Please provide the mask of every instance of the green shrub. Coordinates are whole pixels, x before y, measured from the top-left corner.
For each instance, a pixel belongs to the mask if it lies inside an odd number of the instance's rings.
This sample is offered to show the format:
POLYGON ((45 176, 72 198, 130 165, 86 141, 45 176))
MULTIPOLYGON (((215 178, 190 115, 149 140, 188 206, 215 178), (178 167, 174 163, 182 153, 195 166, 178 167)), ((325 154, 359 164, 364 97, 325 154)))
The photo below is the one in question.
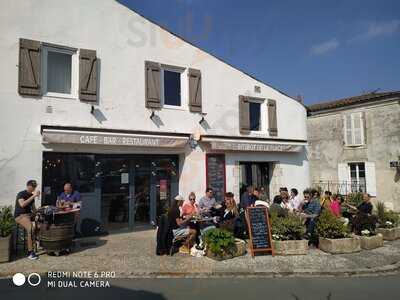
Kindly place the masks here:
POLYGON ((375 235, 376 224, 378 219, 377 216, 373 215, 369 215, 361 213, 359 213, 353 218, 352 225, 352 230, 355 234, 360 235, 365 235, 370 236, 375 235))
POLYGON ((10 206, 5 206, 0 209, 0 235, 1 237, 5 237, 9 236, 12 232, 15 224, 14 219, 12 212, 12 207, 10 206))
POLYGON ((349 194, 348 194, 346 202, 351 205, 357 207, 363 202, 363 193, 351 193, 349 194))
POLYGON ((270 218, 271 224, 271 228, 272 236, 274 240, 301 240, 305 232, 305 226, 301 218, 293 214, 290 214, 286 217, 278 217, 276 213, 272 213, 270 218))
POLYGON ((207 231, 204 238, 207 249, 211 251, 215 256, 222 257, 226 254, 231 254, 234 252, 235 240, 233 234, 225 230, 216 228, 215 229, 211 229, 207 231))
POLYGON ((324 210, 319 217, 316 226, 316 232, 318 235, 320 237, 333 239, 344 238, 348 235, 348 230, 341 220, 335 216, 330 212, 328 210, 324 210))
POLYGON ((378 219, 379 227, 384 228, 392 228, 397 227, 400 223, 400 216, 396 213, 392 211, 387 211, 383 202, 378 202, 377 205, 377 215, 378 219))

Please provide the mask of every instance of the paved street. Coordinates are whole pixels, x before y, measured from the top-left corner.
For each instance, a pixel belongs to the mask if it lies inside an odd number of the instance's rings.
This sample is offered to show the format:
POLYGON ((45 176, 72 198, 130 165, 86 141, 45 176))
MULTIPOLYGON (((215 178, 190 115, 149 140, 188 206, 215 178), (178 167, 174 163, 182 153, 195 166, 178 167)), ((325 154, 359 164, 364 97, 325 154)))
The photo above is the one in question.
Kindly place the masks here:
POLYGON ((364 300, 368 299, 397 300, 400 294, 400 275, 390 276, 347 278, 274 278, 250 279, 127 279, 112 280, 110 288, 46 288, 42 287, 30 288, 14 287, 9 279, 0 280, 0 289, 3 299, 55 299, 59 300, 68 299, 94 299, 98 300, 105 299, 138 299, 143 300, 152 299, 156 300, 189 299, 193 300, 200 299, 228 299, 232 300, 239 299, 249 300, 253 299, 306 300, 339 300, 350 299, 355 300, 360 299, 364 300))
POLYGON ((215 261, 206 257, 196 258, 188 255, 160 256, 155 256, 155 239, 156 231, 148 230, 117 234, 96 238, 82 239, 73 253, 69 256, 53 257, 41 253, 39 261, 32 261, 22 258, 9 263, 0 263, 0 277, 9 276, 22 271, 26 273, 37 272, 43 274, 49 271, 115 271, 117 278, 170 277, 178 277, 187 276, 191 277, 228 276, 271 276, 306 275, 350 275, 391 272, 400 268, 400 240, 384 243, 384 247, 372 250, 349 254, 330 255, 317 249, 310 249, 307 255, 291 256, 274 256, 267 255, 251 258, 250 254, 225 261, 215 261))

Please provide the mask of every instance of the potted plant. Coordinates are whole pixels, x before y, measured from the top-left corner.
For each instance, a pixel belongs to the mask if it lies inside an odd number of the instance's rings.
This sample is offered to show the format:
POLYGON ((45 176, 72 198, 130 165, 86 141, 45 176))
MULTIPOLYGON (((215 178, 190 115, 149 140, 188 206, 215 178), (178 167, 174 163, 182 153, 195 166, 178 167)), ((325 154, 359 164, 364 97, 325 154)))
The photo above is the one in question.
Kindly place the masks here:
POLYGON ((392 211, 387 211, 385 207, 383 202, 378 202, 377 205, 378 223, 378 227, 376 231, 381 234, 382 234, 384 240, 389 240, 391 241, 400 238, 400 229, 399 225, 400 223, 400 219, 399 215, 392 211))
POLYGON ((328 210, 324 210, 319 217, 316 224, 316 232, 319 237, 319 248, 323 251, 334 254, 341 253, 348 253, 357 252, 361 250, 361 246, 359 238, 355 236, 351 236, 347 227, 341 220, 332 214, 328 210))
POLYGON ((14 218, 12 212, 12 207, 10 206, 5 206, 0 209, 0 262, 7 262, 10 260, 11 238, 12 233, 14 226, 14 218))
POLYGON ((272 242, 275 254, 282 255, 303 255, 307 254, 308 246, 308 241, 302 239, 305 233, 305 227, 300 217, 290 213, 287 217, 279 217, 273 213, 270 218, 271 222, 271 229, 273 241, 272 242))
POLYGON ((206 251, 206 255, 211 258, 217 260, 223 260, 232 258, 238 256, 243 255, 245 251, 244 241, 235 239, 232 233, 223 229, 215 228, 207 231, 204 238, 206 251))
POLYGON ((382 234, 376 232, 377 217, 374 215, 370 215, 359 213, 354 218, 352 224, 352 229, 354 233, 360 237, 361 248, 364 249, 369 250, 377 248, 383 246, 383 238, 382 234))

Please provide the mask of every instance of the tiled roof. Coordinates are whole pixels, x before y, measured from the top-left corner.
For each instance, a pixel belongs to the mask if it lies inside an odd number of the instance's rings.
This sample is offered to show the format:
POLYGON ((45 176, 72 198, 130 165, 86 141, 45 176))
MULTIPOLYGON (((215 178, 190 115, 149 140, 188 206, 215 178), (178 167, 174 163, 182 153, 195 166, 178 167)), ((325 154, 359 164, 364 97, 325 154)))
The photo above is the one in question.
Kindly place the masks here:
POLYGON ((323 110, 332 109, 343 107, 355 104, 361 104, 370 102, 379 101, 391 98, 398 97, 400 98, 400 91, 395 91, 393 92, 370 93, 352 97, 345 98, 337 100, 318 103, 307 106, 307 110, 309 113, 316 112, 323 110))

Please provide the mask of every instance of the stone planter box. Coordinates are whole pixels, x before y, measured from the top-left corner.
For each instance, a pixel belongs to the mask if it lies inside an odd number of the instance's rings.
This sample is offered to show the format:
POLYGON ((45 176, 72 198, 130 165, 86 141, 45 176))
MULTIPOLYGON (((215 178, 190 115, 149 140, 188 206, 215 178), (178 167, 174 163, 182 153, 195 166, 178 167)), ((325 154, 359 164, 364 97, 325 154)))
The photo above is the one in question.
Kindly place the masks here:
POLYGON ((384 240, 387 240, 392 241, 400 238, 400 227, 395 227, 397 228, 378 228, 377 227, 376 232, 382 234, 384 240))
POLYGON ((332 253, 330 254, 350 253, 357 252, 361 251, 361 245, 360 238, 358 237, 353 237, 338 239, 329 239, 320 237, 319 240, 319 249, 325 252, 332 253))
POLYGON ((275 254, 278 255, 306 255, 308 250, 308 240, 289 240, 283 241, 273 240, 272 243, 274 250, 275 254))
POLYGON ((212 253, 212 252, 207 250, 207 247, 206 250, 206 256, 212 259, 219 261, 225 260, 244 255, 246 252, 246 242, 242 240, 238 239, 235 239, 235 245, 231 252, 221 256, 217 256, 212 253))
POLYGON ((361 246, 362 249, 369 250, 381 247, 383 246, 383 238, 382 234, 379 233, 373 236, 360 236, 360 240, 361 246))
POLYGON ((0 237, 0 263, 3 262, 8 262, 10 259, 11 240, 11 235, 7 237, 0 237))

